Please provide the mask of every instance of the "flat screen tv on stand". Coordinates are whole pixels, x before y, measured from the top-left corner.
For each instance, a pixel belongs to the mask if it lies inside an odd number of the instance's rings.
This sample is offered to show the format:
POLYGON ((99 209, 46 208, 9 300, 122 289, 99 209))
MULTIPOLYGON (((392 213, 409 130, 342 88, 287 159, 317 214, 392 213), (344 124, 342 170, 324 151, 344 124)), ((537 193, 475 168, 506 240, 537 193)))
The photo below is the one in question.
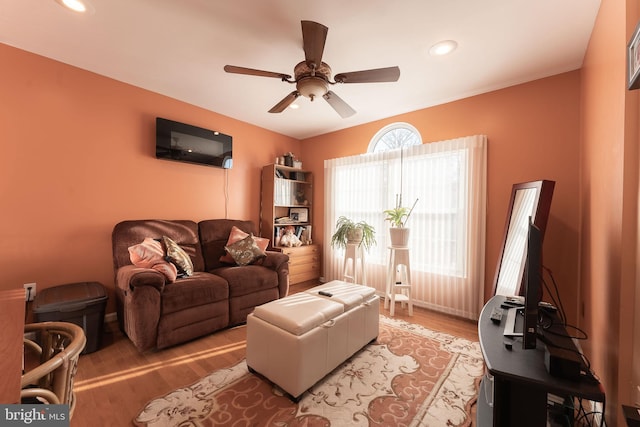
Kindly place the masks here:
POLYGON ((536 349, 538 317, 539 304, 542 299, 542 232, 530 219, 528 230, 527 249, 525 269, 524 321, 523 330, 523 349, 536 349))

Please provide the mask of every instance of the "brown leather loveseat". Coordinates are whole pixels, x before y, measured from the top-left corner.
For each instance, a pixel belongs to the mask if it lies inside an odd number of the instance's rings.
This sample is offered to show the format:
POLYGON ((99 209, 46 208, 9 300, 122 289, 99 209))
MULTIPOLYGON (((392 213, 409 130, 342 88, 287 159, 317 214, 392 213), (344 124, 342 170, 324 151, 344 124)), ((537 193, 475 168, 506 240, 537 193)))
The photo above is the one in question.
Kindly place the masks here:
POLYGON ((289 283, 289 257, 279 252, 265 251, 266 256, 255 264, 240 266, 223 262, 219 259, 226 254, 225 247, 234 226, 246 233, 254 234, 255 230, 252 221, 216 219, 197 222, 186 220, 135 220, 119 222, 114 228, 112 235, 113 258, 115 275, 118 318, 120 327, 140 351, 163 348, 187 341, 227 327, 244 323, 254 307, 287 295, 289 283), (138 267, 132 264, 129 248, 142 242, 147 238, 161 240, 165 236, 170 238, 187 254, 193 264, 193 273, 187 277, 179 278, 172 283, 158 269, 138 267))

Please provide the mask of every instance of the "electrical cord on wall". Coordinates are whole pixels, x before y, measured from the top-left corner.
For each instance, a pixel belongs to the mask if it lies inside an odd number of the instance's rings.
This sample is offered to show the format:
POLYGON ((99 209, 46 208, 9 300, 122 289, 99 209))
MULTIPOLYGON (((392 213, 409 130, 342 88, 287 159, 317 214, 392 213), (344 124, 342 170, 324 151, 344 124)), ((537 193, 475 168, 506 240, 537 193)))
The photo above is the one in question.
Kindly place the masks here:
POLYGON ((224 172, 225 176, 224 191, 224 195, 225 203, 224 201, 225 207, 224 205, 225 213, 225 219, 228 219, 228 204, 229 200, 228 185, 228 173, 229 169, 225 167, 224 172))
POLYGON ((542 268, 547 271, 550 278, 554 287, 555 294, 557 298, 557 302, 554 297, 544 277, 542 277, 542 281, 547 292, 552 300, 553 303, 559 311, 559 315, 563 323, 566 324, 566 315, 560 296, 558 287, 552 272, 549 268, 543 265, 542 268))

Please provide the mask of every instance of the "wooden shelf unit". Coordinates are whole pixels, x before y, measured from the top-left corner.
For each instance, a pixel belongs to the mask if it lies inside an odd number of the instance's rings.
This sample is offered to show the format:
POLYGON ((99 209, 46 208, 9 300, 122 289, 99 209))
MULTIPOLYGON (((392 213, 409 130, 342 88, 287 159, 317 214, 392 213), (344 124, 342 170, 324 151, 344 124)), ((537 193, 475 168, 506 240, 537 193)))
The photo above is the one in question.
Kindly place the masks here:
POLYGON ((260 235, 270 239, 270 249, 280 251, 289 255, 290 259, 290 285, 318 278, 320 274, 320 250, 318 245, 312 244, 313 218, 312 202, 313 198, 313 176, 311 172, 291 167, 274 164, 263 166, 262 174, 260 235), (279 236, 283 235, 284 227, 293 226, 304 244, 299 247, 284 247, 279 245, 279 236))

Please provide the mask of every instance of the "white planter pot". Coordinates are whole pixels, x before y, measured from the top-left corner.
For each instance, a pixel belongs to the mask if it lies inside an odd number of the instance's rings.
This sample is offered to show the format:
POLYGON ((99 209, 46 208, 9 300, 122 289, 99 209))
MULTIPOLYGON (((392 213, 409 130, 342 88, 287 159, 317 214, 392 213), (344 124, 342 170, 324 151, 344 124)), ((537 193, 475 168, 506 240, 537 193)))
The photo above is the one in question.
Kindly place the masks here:
POLYGON ((389 229, 391 242, 391 245, 395 247, 407 247, 409 239, 409 233, 410 229, 406 228, 397 228, 393 227, 389 229))

